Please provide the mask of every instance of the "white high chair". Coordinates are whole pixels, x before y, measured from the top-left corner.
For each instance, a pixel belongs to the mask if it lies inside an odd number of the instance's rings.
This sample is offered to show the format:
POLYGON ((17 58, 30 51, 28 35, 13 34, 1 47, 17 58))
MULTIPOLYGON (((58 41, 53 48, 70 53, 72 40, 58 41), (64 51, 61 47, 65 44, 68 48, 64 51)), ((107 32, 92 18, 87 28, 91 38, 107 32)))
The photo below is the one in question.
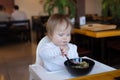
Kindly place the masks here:
MULTIPOLYGON (((36 61, 35 61, 35 64, 29 65, 29 69, 30 69, 30 67, 38 65, 37 66, 40 66, 42 70, 43 69, 44 72, 47 72, 47 70, 45 70, 42 65, 43 63, 42 63, 42 60, 40 59, 40 57, 39 57, 39 50, 45 44, 47 43, 50 42, 50 39, 48 38, 48 36, 46 36, 41 39, 40 42, 38 43, 37 49, 36 49, 36 61)), ((36 79, 33 79, 33 77, 32 77, 33 75, 30 74, 30 79, 29 80, 36 80, 36 79)), ((30 70, 29 71, 30 71, 30 70)))
MULTIPOLYGON (((62 71, 49 72, 42 66, 42 62, 38 54, 39 53, 39 49, 45 44, 51 41, 49 39, 46 35, 39 43, 37 47, 36 54, 36 60, 35 64, 29 65, 29 71, 30 75, 29 80, 64 80, 75 77, 76 76, 72 76, 66 69, 60 70, 62 71)), ((109 66, 99 62, 95 60, 88 57, 83 57, 89 59, 90 59, 96 62, 95 63, 95 64, 92 70, 88 75, 90 74, 94 74, 104 72, 115 70, 116 69, 109 66)))
POLYGON ((38 44, 36 51, 36 59, 35 64, 39 64, 38 65, 42 64, 42 62, 39 56, 39 51, 41 47, 45 44, 50 42, 50 38, 49 40, 48 36, 46 36, 42 38, 38 44))

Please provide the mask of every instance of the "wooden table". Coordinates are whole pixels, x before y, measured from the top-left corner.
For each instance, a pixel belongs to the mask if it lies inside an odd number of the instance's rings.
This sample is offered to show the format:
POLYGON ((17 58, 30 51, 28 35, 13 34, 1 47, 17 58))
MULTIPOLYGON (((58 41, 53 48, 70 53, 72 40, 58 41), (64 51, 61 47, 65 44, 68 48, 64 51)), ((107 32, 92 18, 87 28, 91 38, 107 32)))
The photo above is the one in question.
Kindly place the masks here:
POLYGON ((120 29, 107 30, 103 31, 92 31, 83 29, 79 29, 75 28, 73 31, 73 33, 75 33, 79 34, 83 36, 87 36, 90 41, 90 49, 94 55, 94 56, 100 54, 100 60, 98 59, 96 60, 101 61, 104 63, 107 62, 103 59, 105 59, 105 53, 107 53, 106 50, 106 44, 105 39, 109 37, 111 37, 120 36, 120 29), (97 44, 94 42, 98 41, 99 43, 99 45, 95 45, 97 44))
POLYGON ((1 74, 0 75, 0 80, 5 80, 5 76, 1 74))
MULTIPOLYGON (((120 70, 112 70, 114 71, 110 71, 97 74, 90 75, 79 77, 73 78, 68 80, 118 80, 113 78, 118 77, 120 77, 120 70)), ((119 80, 120 80, 120 79, 119 78, 119 80)))
POLYGON ((75 33, 83 34, 83 35, 95 38, 103 38, 107 37, 120 36, 120 29, 109 30, 103 31, 91 31, 82 29, 78 29, 76 28, 72 31, 75 33))

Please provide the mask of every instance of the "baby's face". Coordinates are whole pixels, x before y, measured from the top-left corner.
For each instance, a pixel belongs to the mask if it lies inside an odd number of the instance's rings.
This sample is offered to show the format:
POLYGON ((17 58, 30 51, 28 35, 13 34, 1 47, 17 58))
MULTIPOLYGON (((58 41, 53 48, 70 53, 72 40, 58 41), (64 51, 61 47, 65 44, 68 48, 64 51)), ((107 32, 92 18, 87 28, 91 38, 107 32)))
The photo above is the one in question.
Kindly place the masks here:
POLYGON ((66 29, 66 25, 67 24, 63 23, 58 25, 57 26, 54 31, 52 37, 52 42, 56 45, 60 47, 62 46, 66 46, 68 42, 69 43, 71 39, 71 26, 69 25, 66 29))

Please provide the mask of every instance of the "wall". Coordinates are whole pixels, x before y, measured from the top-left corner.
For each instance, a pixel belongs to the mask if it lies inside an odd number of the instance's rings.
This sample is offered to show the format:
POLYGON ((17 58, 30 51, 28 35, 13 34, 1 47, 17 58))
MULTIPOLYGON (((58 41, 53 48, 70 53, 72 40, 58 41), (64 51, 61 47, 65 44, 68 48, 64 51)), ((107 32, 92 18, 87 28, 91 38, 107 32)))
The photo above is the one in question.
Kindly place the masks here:
MULTIPOLYGON (((46 15, 43 11, 43 5, 45 1, 46 0, 15 0, 15 4, 19 5, 21 10, 25 11, 27 14, 30 19, 32 17, 30 16, 37 15, 46 15)), ((97 14, 101 15, 101 1, 103 0, 87 0, 85 1, 86 5, 85 8, 86 6, 85 11, 85 13, 88 14, 93 14, 97 13, 97 14)))
POLYGON ((101 15, 101 6, 102 0, 85 0, 85 4, 86 2, 85 7, 85 13, 88 14, 95 14, 95 13, 99 15, 101 15))
POLYGON ((20 10, 25 11, 27 14, 29 19, 30 18, 32 17, 30 16, 37 15, 47 15, 43 13, 43 5, 45 0, 43 0, 43 3, 42 0, 15 0, 15 4, 16 4, 20 6, 20 10))
POLYGON ((9 13, 11 13, 13 9, 14 1, 15 0, 0 0, 0 5, 3 5, 4 6, 6 11, 9 13))

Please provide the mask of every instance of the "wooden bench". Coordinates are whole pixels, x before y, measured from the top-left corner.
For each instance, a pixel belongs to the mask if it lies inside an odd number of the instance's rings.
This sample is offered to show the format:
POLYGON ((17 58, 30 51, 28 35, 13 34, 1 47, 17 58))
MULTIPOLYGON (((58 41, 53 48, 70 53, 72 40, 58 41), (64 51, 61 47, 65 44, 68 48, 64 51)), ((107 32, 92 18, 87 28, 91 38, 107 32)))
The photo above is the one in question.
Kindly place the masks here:
POLYGON ((32 22, 33 28, 36 32, 37 44, 45 35, 46 31, 45 24, 47 21, 49 17, 50 16, 32 16, 32 22))
POLYGON ((79 57, 87 56, 92 57, 92 51, 88 48, 88 44, 86 43, 88 43, 85 38, 84 39, 81 35, 72 33, 72 37, 71 42, 72 43, 77 45, 77 50, 79 57))
POLYGON ((31 41, 31 32, 30 21, 28 20, 24 20, 20 21, 10 21, 11 24, 10 29, 12 32, 13 33, 14 33, 18 34, 21 38, 23 40, 31 41))
POLYGON ((31 36, 30 21, 28 20, 23 20, 21 21, 6 21, 0 22, 0 43, 4 42, 8 42, 12 40, 13 40, 13 43, 15 39, 19 38, 21 40, 31 41, 31 36), (20 25, 21 24, 23 25, 20 25))

